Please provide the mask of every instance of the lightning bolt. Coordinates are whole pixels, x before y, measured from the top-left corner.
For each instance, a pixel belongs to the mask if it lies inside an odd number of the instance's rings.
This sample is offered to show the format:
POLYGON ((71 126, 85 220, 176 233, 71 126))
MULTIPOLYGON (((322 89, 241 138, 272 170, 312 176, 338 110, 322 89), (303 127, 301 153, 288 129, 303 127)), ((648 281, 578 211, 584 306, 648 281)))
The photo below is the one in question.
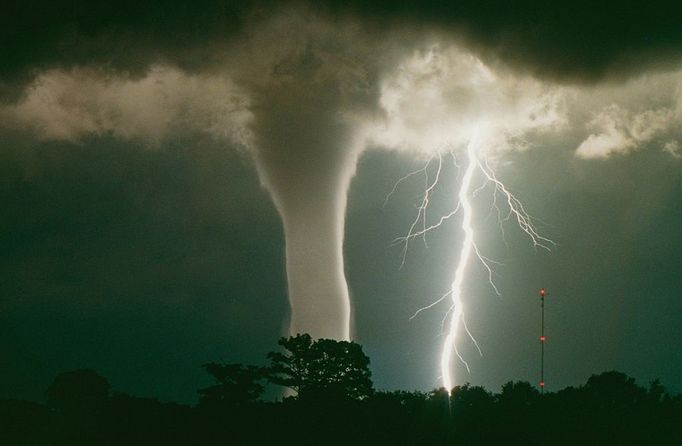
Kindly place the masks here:
MULTIPOLYGON (((387 199, 394 193, 399 183, 412 176, 422 172, 426 176, 425 191, 418 209, 417 215, 405 236, 397 238, 393 243, 403 243, 403 265, 406 257, 409 242, 413 239, 419 237, 425 238, 426 233, 439 227, 452 217, 461 211, 462 217, 461 230, 464 235, 453 280, 448 291, 434 302, 417 310, 410 319, 446 300, 449 296, 451 304, 443 319, 442 326, 446 334, 440 358, 440 367, 443 386, 449 393, 453 387, 454 379, 452 372, 452 354, 454 354, 470 373, 470 366, 457 349, 457 337, 462 328, 482 356, 482 351, 466 324, 463 302, 463 285, 469 264, 475 258, 487 270, 489 283, 496 294, 502 295, 493 280, 494 272, 491 264, 502 265, 481 254, 477 246, 473 224, 473 212, 470 196, 476 196, 488 186, 492 185, 491 213, 495 209, 503 239, 505 237, 504 224, 511 221, 515 223, 530 239, 534 247, 550 251, 556 244, 551 240, 539 234, 535 226, 535 219, 528 214, 523 205, 496 176, 487 159, 480 160, 477 154, 478 140, 478 129, 475 129, 466 149, 466 167, 458 190, 455 208, 432 225, 426 224, 426 211, 432 193, 441 175, 442 155, 438 155, 438 168, 433 182, 428 182, 428 168, 433 159, 428 161, 424 167, 401 178, 396 184, 387 199), (477 172, 481 173, 484 181, 482 185, 471 192, 473 180, 477 172), (502 208, 498 202, 498 195, 502 198, 502 208), (421 221, 421 228, 416 230, 421 221)), ((456 167, 460 168, 453 153, 452 155, 456 167)))
POLYGON ((453 350, 469 372, 468 364, 457 351, 456 339, 460 324, 464 319, 464 314, 462 302, 462 285, 471 254, 475 250, 474 232, 471 225, 472 219, 472 209, 468 195, 474 173, 478 164, 474 148, 477 137, 476 132, 467 146, 467 165, 458 195, 457 208, 461 208, 463 214, 461 227, 464 237, 454 278, 450 288, 450 295, 452 303, 449 329, 442 349, 440 366, 443 385, 448 392, 452 389, 453 385, 451 370, 451 357, 453 350))

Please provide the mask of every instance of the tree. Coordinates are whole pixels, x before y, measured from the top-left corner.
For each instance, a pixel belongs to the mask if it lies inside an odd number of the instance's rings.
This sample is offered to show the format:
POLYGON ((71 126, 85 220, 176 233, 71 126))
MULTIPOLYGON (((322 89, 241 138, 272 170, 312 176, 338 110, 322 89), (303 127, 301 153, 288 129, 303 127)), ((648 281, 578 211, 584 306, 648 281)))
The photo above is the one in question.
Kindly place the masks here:
POLYGON ((272 352, 267 355, 271 361, 269 380, 273 383, 287 387, 295 391, 299 397, 305 397, 313 395, 338 396, 361 400, 365 399, 373 393, 371 374, 369 367, 370 360, 364 353, 361 346, 354 342, 325 339, 312 340, 311 336, 307 334, 300 334, 292 337, 279 339, 278 344, 288 351, 286 353, 272 352))
POLYGON ((93 370, 82 369, 60 373, 49 386, 46 392, 48 406, 52 409, 52 427, 50 443, 62 445, 101 444, 105 441, 106 433, 106 420, 110 399, 109 395, 110 389, 108 381, 93 370))
POLYGON ((246 366, 239 364, 225 364, 209 363, 202 366, 208 373, 214 377, 215 381, 215 385, 202 389, 198 390, 200 397, 200 404, 225 404, 233 406, 237 406, 253 402, 259 398, 264 389, 263 385, 258 382, 265 377, 265 372, 262 367, 250 366, 246 366))
POLYGON ((482 444, 493 444, 491 436, 496 432, 491 427, 492 421, 490 415, 494 411, 495 400, 491 393, 480 386, 472 386, 468 383, 461 386, 454 387, 450 396, 451 418, 454 429, 454 442, 463 443, 479 442, 482 444))
POLYGON ((529 444, 542 444, 541 438, 547 430, 547 417, 542 405, 542 398, 540 392, 528 382, 520 381, 509 381, 502 386, 501 392, 497 397, 497 418, 496 422, 499 427, 496 431, 498 441, 503 442, 507 438, 516 438, 520 443, 529 444), (529 429, 534 423, 538 425, 536 429, 529 429))
POLYGON ((587 396, 595 406, 595 409, 601 409, 621 407, 633 407, 646 398, 646 390, 636 385, 634 379, 621 372, 615 371, 611 371, 591 376, 584 387, 587 396))
POLYGON ((527 408, 537 403, 540 397, 539 391, 528 382, 520 381, 509 381, 502 386, 502 391, 499 397, 499 401, 503 406, 516 410, 527 408))
POLYGON ((60 411, 78 412, 89 411, 95 408, 100 408, 106 401, 109 395, 110 386, 106 379, 93 370, 85 369, 60 373, 54 380, 49 387, 46 392, 48 406, 60 411))

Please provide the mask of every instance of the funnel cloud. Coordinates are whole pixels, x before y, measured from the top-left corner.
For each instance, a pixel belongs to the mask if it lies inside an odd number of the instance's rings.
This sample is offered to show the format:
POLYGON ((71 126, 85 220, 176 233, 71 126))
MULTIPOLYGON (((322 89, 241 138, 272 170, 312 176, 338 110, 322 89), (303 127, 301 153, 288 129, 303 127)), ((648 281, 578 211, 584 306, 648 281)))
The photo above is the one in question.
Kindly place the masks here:
POLYGON ((286 245, 286 270, 291 311, 290 334, 309 333, 315 338, 351 339, 351 307, 343 260, 344 224, 348 189, 362 148, 362 119, 375 113, 377 98, 375 63, 371 59, 378 51, 360 43, 368 39, 357 25, 331 25, 303 9, 284 12, 255 25, 245 43, 239 47, 239 59, 247 61, 247 69, 234 74, 250 93, 252 120, 248 128, 253 137, 250 149, 261 180, 271 195, 283 222, 286 245))
POLYGON ((315 337, 350 339, 350 310, 349 293, 344 271, 343 254, 343 241, 347 191, 355 169, 357 153, 352 150, 353 129, 349 123, 344 123, 338 111, 325 109, 319 102, 322 95, 329 95, 324 90, 326 86, 308 89, 301 83, 262 93, 267 102, 255 108, 252 129, 254 137, 254 157, 259 175, 272 196, 283 222, 286 246, 286 269, 291 309, 290 334, 309 333, 315 337))

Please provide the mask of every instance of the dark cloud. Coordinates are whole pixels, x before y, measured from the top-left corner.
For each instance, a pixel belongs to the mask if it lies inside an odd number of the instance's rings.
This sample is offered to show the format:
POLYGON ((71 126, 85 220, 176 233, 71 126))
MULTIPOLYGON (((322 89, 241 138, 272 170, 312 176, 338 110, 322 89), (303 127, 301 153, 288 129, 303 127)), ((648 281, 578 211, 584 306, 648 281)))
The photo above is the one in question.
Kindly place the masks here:
MULTIPOLYGON (((360 20, 365 28, 388 29, 404 28, 437 29, 459 35, 490 60, 498 60, 515 68, 529 71, 539 76, 570 82, 590 82, 609 77, 623 77, 653 67, 662 68, 679 63, 682 52, 682 5, 678 2, 595 2, 568 1, 554 2, 456 1, 327 1, 311 2, 307 6, 335 19, 360 20)), ((0 24, 1 60, 0 85, 6 98, 17 92, 11 87, 17 82, 24 82, 37 70, 48 67, 78 64, 97 64, 137 74, 153 62, 169 62, 187 69, 205 67, 220 58, 222 46, 241 33, 246 22, 288 4, 300 7, 304 2, 202 0, 191 2, 92 2, 84 1, 54 2, 38 1, 16 2, 5 7, 0 24)))
POLYGON ((239 32, 248 2, 233 1, 163 2, 159 1, 145 2, 108 2, 70 1, 54 2, 37 0, 23 2, 17 1, 5 6, 0 23, 1 63, 0 72, 0 92, 6 97, 16 96, 15 84, 25 83, 40 69, 77 65, 103 65, 110 69, 123 71, 133 75, 143 73, 151 63, 169 62, 187 69, 205 65, 215 54, 215 47, 239 32))
POLYGON ((329 2, 336 11, 347 9, 383 22, 390 21, 400 24, 434 25, 441 29, 459 34, 487 57, 500 60, 513 67, 529 71, 538 76, 569 82, 593 82, 610 76, 621 77, 640 72, 652 66, 662 67, 680 63, 682 55, 682 29, 679 25, 682 14, 682 5, 677 2, 656 1, 652 2, 527 1, 482 1, 467 0, 452 2, 440 1, 372 2, 352 1, 350 8, 347 2, 329 2))

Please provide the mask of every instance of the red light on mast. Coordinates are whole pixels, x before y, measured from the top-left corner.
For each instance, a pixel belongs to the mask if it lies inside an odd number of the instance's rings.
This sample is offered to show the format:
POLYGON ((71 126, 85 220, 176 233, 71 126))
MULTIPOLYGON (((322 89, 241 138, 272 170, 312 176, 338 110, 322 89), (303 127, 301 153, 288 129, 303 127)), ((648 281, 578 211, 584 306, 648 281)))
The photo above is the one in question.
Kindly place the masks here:
POLYGON ((546 339, 545 336, 541 336, 540 339, 541 342, 545 342, 546 339))
POLYGON ((543 288, 541 288, 539 292, 540 295, 543 299, 545 295, 545 289, 543 288))
POLYGON ((545 386, 545 382, 543 381, 542 380, 539 384, 541 388, 544 388, 545 386))

